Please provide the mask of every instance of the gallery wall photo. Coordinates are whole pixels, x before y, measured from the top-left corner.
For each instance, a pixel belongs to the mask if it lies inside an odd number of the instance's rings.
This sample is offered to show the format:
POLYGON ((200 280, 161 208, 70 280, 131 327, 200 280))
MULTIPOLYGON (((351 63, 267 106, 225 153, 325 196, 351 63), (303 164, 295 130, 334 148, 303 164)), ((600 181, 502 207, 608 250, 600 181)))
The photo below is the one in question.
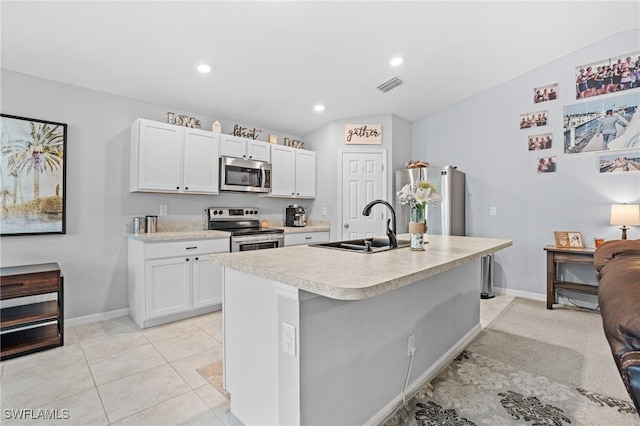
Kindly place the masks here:
POLYGON ((640 148, 640 113, 638 109, 640 102, 640 91, 635 90, 616 95, 589 100, 570 105, 564 106, 564 152, 568 154, 626 149, 640 148))
POLYGON ((575 70, 576 95, 576 99, 581 99, 629 90, 640 87, 640 81, 638 81, 638 74, 640 70, 640 51, 614 56, 591 63, 577 66, 575 70))
POLYGON ((1 131, 0 148, 0 197, 1 203, 0 232, 1 236, 11 236, 45 234, 64 234, 66 230, 65 194, 66 182, 66 150, 67 124, 2 114, 0 118, 1 131))

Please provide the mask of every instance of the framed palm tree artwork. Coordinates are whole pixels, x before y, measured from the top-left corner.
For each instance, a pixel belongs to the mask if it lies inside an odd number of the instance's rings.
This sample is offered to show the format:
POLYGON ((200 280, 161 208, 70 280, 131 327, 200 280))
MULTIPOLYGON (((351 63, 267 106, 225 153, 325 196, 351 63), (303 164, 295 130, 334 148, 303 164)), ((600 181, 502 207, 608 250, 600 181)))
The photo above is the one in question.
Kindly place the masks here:
POLYGON ((65 234, 66 222, 65 206, 66 144, 67 124, 1 114, 0 121, 1 128, 0 147, 0 197, 1 205, 0 236, 14 236, 40 234, 65 234))

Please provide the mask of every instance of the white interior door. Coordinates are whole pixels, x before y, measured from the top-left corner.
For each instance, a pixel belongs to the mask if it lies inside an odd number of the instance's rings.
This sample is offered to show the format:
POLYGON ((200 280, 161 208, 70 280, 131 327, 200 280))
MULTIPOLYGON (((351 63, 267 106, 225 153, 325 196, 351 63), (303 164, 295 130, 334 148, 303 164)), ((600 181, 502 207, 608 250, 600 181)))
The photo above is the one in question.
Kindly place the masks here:
POLYGON ((342 159, 342 239, 353 239, 385 235, 384 218, 389 216, 385 206, 374 206, 371 215, 367 217, 361 214, 364 208, 371 200, 382 199, 384 174, 383 165, 383 152, 343 152, 342 159))

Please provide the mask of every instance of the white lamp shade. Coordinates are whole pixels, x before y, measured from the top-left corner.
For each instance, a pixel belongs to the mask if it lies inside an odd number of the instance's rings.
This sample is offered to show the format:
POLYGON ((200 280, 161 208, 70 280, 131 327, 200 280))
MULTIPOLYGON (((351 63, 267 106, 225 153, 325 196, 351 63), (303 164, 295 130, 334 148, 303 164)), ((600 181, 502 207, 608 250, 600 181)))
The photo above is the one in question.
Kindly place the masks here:
POLYGON ((640 225, 640 205, 634 204, 611 204, 610 225, 640 225))

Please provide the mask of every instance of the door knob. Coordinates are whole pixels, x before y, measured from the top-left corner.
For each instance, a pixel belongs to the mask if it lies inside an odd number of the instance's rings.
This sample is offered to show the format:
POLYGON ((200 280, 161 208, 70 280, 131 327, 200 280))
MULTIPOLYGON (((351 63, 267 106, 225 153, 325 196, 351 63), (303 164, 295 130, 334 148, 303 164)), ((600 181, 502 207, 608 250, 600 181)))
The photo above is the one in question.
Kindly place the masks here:
POLYGON ((344 226, 344 228, 349 228, 349 224, 347 223, 345 223, 344 226))

